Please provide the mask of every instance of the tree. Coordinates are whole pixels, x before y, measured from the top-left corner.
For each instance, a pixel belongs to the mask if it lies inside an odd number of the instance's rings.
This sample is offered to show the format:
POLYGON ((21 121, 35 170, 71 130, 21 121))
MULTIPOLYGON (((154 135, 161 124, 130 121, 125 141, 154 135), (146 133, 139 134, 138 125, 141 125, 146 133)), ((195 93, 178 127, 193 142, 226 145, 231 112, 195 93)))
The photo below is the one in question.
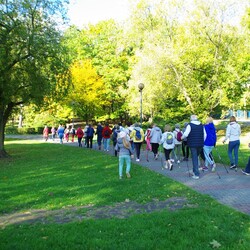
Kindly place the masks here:
POLYGON ((64 49, 61 45, 61 33, 57 26, 62 24, 58 21, 63 19, 65 14, 64 4, 68 2, 64 0, 32 0, 28 1, 22 0, 1 0, 0 17, 0 157, 4 157, 8 156, 4 148, 4 134, 6 123, 14 108, 22 104, 34 103, 39 104, 43 103, 45 97, 55 92, 56 86, 56 79, 65 72, 66 60, 64 57, 64 49))
POLYGON ((68 104, 72 106, 75 114, 81 117, 84 117, 87 122, 99 113, 103 104, 101 98, 105 92, 103 83, 101 78, 93 67, 90 60, 85 60, 83 61, 74 62, 71 67, 72 83, 72 87, 68 94, 67 99, 68 104))

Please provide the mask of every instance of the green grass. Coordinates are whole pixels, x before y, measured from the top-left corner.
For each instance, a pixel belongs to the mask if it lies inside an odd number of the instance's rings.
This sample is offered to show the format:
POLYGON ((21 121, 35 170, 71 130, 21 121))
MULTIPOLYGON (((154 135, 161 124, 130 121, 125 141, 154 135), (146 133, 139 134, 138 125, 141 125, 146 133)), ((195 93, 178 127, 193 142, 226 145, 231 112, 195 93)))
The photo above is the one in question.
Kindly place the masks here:
MULTIPOLYGON (((135 214, 127 218, 121 219, 114 217, 110 219, 88 219, 58 224, 51 219, 51 223, 45 224, 39 222, 34 224, 25 223, 19 224, 7 224, 0 228, 0 249, 122 249, 210 249, 217 246, 210 243, 217 242, 221 245, 219 249, 250 249, 250 217, 220 204, 208 196, 199 194, 185 186, 159 174, 133 164, 131 172, 133 178, 129 179, 118 180, 118 163, 116 158, 97 151, 65 146, 54 144, 40 143, 32 141, 17 141, 7 140, 6 145, 7 151, 12 155, 12 159, 0 160, 0 190, 1 194, 0 207, 0 214, 26 212, 35 209, 56 210, 87 205, 91 205, 95 208, 102 208, 106 206, 113 206, 128 199, 141 204, 146 204, 155 200, 162 201, 172 197, 185 197, 190 205, 173 211, 165 209, 151 213, 135 214)), ((227 151, 218 144, 218 149, 221 154, 227 151)), ((84 215, 87 209, 77 210, 80 215, 84 215)), ((242 147, 242 153, 246 154, 247 148, 242 147)))

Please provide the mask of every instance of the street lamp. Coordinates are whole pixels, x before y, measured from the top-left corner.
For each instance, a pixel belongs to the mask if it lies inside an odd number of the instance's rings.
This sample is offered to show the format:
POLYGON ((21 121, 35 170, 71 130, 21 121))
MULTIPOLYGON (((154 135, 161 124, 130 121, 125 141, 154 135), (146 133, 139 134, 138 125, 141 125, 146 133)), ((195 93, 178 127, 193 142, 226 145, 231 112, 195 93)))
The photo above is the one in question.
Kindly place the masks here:
POLYGON ((138 86, 140 94, 140 123, 142 127, 142 91, 144 88, 144 84, 143 83, 139 83, 138 86))

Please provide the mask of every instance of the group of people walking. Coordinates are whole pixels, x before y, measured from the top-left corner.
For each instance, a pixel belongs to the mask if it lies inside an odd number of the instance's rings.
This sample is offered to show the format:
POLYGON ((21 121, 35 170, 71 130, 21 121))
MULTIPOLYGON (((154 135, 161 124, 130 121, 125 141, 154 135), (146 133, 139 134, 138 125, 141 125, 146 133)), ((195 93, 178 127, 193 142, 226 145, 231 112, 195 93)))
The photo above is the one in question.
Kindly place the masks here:
MULTIPOLYGON (((130 179, 131 159, 135 157, 136 162, 140 162, 142 144, 146 141, 147 161, 149 152, 152 152, 155 160, 159 158, 160 145, 162 145, 165 161, 164 168, 172 171, 175 163, 180 164, 181 161, 188 161, 191 154, 193 169, 193 179, 200 179, 200 170, 207 171, 211 169, 212 172, 216 171, 216 164, 214 160, 212 152, 217 140, 216 130, 212 118, 208 117, 204 125, 199 121, 197 115, 191 115, 190 122, 186 122, 181 130, 180 124, 175 124, 174 129, 168 124, 166 124, 163 131, 155 124, 147 128, 145 132, 137 123, 123 127, 122 124, 117 124, 111 129, 108 123, 103 126, 99 122, 95 130, 91 124, 86 125, 84 129, 80 126, 75 130, 73 126, 71 128, 67 127, 59 126, 56 132, 55 128, 51 128, 52 140, 57 132, 61 143, 63 143, 63 139, 69 140, 69 135, 71 135, 71 141, 74 142, 75 135, 78 140, 78 146, 82 148, 82 141, 84 137, 84 143, 87 148, 93 148, 93 136, 97 135, 97 141, 98 149, 101 150, 103 145, 103 151, 110 151, 111 140, 113 143, 115 157, 119 155, 119 178, 122 179, 122 175, 124 162, 126 163, 126 176, 130 179)), ((226 135, 223 144, 229 139, 228 150, 228 154, 232 170, 238 167, 238 154, 240 143, 240 139, 241 129, 234 116, 232 116, 226 130, 226 135)), ((245 170, 242 170, 243 174, 250 175, 250 156, 249 161, 245 170)), ((46 134, 49 128, 46 126, 46 134)), ((47 134, 45 138, 49 138, 47 134)))

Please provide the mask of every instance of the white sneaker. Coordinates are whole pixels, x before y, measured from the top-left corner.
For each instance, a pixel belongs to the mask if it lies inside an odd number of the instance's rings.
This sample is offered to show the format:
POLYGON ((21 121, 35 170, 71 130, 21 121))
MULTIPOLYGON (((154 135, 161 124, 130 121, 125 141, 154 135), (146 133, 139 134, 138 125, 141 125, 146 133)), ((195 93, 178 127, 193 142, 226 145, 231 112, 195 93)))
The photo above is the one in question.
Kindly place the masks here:
POLYGON ((215 172, 216 168, 216 164, 214 163, 212 166, 212 172, 215 172))
POLYGON ((192 178, 195 179, 199 179, 199 176, 193 175, 192 178))
POLYGON ((170 159, 171 162, 175 162, 175 160, 174 159, 170 159))
POLYGON ((180 160, 178 160, 177 162, 179 165, 180 161, 180 160))
POLYGON ((137 162, 141 161, 139 160, 141 159, 136 159, 137 162))

